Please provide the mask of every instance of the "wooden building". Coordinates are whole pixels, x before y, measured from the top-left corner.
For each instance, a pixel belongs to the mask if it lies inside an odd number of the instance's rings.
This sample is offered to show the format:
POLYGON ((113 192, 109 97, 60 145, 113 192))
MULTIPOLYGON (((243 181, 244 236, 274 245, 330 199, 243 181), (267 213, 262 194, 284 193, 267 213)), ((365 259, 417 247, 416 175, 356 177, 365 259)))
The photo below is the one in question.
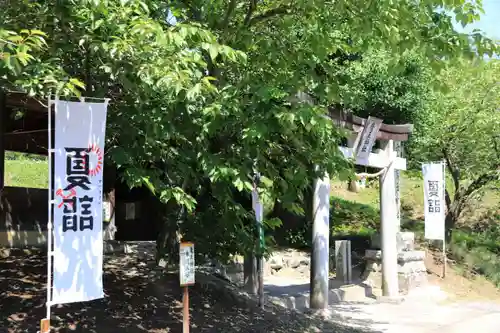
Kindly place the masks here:
MULTIPOLYGON (((48 136, 48 109, 46 103, 27 96, 21 93, 5 93, 0 91, 0 246, 16 247, 43 246, 46 242, 46 236, 48 213, 48 187, 41 189, 5 186, 5 151, 13 151, 47 156, 48 136)), ((151 207, 156 199, 145 189, 135 189, 131 191, 118 180, 115 167, 106 163, 104 169, 104 182, 105 202, 109 203, 110 211, 104 224, 105 232, 105 239, 126 240, 156 240, 158 226, 155 222, 158 218, 155 209, 151 207)))

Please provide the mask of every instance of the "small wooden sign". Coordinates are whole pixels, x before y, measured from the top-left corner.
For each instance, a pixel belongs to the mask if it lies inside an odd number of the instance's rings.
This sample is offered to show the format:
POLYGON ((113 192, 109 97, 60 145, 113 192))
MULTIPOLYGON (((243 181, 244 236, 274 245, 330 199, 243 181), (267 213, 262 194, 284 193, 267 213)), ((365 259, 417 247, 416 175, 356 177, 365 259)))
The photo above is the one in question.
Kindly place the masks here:
POLYGON ((49 333, 50 329, 50 320, 46 318, 40 321, 40 333, 49 333))
POLYGON ((194 285, 195 281, 195 263, 194 248, 194 244, 189 242, 182 242, 180 245, 180 252, 179 250, 180 260, 179 264, 180 268, 180 285, 185 286, 194 285))

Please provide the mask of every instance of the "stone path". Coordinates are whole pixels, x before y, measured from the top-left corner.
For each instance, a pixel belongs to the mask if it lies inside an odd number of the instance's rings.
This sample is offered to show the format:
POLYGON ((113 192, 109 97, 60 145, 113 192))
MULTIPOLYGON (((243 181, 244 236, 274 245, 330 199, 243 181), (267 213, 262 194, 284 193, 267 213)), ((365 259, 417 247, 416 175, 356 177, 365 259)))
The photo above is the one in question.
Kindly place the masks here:
POLYGON ((384 304, 332 305, 329 310, 330 319, 335 322, 346 322, 348 326, 368 328, 376 332, 393 333, 403 332, 408 333, 468 333, 472 332, 491 333, 499 333, 500 309, 498 305, 485 303, 461 303, 445 305, 428 302, 407 301, 400 304, 384 304))
MULTIPOLYGON (((466 302, 447 304, 442 302, 442 295, 437 288, 430 288, 424 293, 415 293, 400 304, 381 303, 369 298, 365 299, 361 302, 344 302, 331 305, 325 314, 329 321, 359 329, 367 329, 371 332, 386 333, 468 333, 476 331, 483 333, 499 333, 500 305, 486 302, 476 303, 464 303, 466 302)), ((308 281, 301 279, 290 279, 275 277, 267 277, 265 289, 270 300, 289 308, 294 308, 300 311, 307 311, 309 300, 309 288, 308 281)))

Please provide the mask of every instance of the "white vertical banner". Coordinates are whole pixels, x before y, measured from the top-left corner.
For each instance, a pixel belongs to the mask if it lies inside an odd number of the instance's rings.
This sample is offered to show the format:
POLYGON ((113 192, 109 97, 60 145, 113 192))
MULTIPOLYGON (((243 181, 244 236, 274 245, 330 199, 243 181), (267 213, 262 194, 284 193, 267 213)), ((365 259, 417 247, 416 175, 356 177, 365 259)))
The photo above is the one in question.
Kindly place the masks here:
POLYGON ((55 100, 54 179, 54 206, 53 223, 54 247, 52 304, 57 304, 88 301, 104 297, 102 279, 103 263, 103 171, 107 102, 101 103, 73 102, 55 100))
POLYGON ((425 220, 425 238, 433 240, 445 240, 445 209, 446 205, 445 200, 445 193, 444 170, 443 165, 440 161, 439 163, 427 163, 422 165, 423 178, 424 184, 424 198, 425 220))

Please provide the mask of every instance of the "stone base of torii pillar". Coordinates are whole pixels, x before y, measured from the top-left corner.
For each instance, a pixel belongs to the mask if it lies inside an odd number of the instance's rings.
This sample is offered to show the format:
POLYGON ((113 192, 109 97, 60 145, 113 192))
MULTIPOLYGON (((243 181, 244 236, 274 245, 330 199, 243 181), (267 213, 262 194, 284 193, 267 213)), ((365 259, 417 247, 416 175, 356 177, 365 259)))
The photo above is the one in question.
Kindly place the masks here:
MULTIPOLYGON (((413 232, 400 232, 397 236, 397 259, 398 283, 400 295, 406 295, 416 289, 428 286, 427 271, 425 264, 426 251, 415 250, 415 237, 413 232)), ((382 283, 382 254, 380 240, 380 234, 372 236, 370 249, 365 252, 366 267, 363 276, 363 280, 368 284, 374 287, 379 287, 382 283)))

